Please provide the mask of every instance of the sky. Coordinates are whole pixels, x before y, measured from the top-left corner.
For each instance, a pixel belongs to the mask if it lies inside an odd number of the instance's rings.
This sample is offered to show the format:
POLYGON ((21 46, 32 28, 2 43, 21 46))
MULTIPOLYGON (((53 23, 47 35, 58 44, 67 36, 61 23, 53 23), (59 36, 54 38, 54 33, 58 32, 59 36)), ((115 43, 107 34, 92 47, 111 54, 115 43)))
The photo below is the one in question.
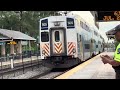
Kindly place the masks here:
MULTIPOLYGON (((114 40, 110 40, 108 41, 107 37, 105 33, 106 32, 113 28, 119 24, 120 24, 120 21, 112 21, 108 22, 99 22, 99 33, 101 33, 101 34, 104 38, 106 42, 112 42, 114 40)), ((89 12, 91 11, 73 11, 71 12, 70 11, 70 15, 71 13, 75 14, 79 15, 89 23, 93 25, 94 25, 94 19, 91 13, 89 12)))

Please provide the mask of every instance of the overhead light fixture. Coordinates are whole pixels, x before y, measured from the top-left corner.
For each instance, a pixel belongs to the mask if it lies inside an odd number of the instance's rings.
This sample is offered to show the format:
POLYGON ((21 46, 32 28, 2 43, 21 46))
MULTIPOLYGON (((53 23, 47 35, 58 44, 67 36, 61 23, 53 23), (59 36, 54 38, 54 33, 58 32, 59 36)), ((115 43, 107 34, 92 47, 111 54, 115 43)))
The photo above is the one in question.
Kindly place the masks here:
POLYGON ((56 26, 60 26, 60 22, 54 22, 55 27, 56 26))

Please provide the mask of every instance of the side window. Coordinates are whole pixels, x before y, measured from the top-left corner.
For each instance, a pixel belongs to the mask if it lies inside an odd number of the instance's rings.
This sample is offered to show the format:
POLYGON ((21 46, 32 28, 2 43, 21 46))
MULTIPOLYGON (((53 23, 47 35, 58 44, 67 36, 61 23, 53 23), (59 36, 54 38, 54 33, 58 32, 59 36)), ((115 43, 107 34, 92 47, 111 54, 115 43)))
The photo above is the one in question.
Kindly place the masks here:
POLYGON ((80 40, 81 42, 81 35, 79 35, 80 40))
POLYGON ((41 32, 41 41, 44 42, 48 42, 49 40, 49 36, 48 32, 41 32))
POLYGON ((82 27, 81 22, 80 20, 80 27, 82 27))
POLYGON ((81 26, 83 29, 83 23, 84 22, 80 21, 81 26))
POLYGON ((60 41, 60 36, 59 31, 55 31, 55 41, 58 42, 60 41))
POLYGON ((84 30, 86 26, 84 22, 83 25, 84 30))
POLYGON ((80 27, 82 27, 82 22, 80 20, 80 27))
POLYGON ((98 48, 98 45, 96 45, 96 48, 98 48))
POLYGON ((85 44, 85 49, 90 49, 90 45, 89 44, 85 44))
POLYGON ((95 43, 96 43, 95 39, 94 42, 95 43))
POLYGON ((91 43, 94 43, 94 41, 95 40, 91 39, 91 43))
POLYGON ((78 40, 79 43, 81 40, 81 35, 77 34, 78 40))
POLYGON ((86 23, 85 25, 85 30, 88 30, 86 23))

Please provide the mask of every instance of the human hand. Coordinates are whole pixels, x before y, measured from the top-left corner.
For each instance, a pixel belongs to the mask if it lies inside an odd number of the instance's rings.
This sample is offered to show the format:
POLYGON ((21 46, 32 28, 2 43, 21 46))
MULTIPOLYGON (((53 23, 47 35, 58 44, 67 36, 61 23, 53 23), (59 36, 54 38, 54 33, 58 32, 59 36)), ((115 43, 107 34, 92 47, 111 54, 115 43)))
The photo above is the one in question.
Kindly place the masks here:
POLYGON ((108 59, 112 59, 110 56, 106 55, 102 55, 102 56, 107 58, 108 59))
POLYGON ((103 58, 102 59, 102 62, 105 64, 109 63, 107 62, 107 58, 103 55, 99 57, 103 58))

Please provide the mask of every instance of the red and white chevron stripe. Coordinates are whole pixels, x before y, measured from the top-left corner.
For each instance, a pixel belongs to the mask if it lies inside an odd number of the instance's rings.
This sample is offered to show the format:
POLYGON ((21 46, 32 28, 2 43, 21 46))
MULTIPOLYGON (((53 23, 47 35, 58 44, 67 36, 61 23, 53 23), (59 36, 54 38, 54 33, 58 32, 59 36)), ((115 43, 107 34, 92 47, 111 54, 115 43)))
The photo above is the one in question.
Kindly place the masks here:
POLYGON ((62 51, 62 43, 54 43, 54 47, 55 53, 61 53, 62 51))
POLYGON ((45 43, 47 44, 44 44, 43 49, 45 52, 45 56, 49 56, 49 51, 50 47, 49 49, 49 43, 45 43))
POLYGON ((73 55, 73 49, 75 46, 76 45, 72 42, 68 42, 68 55, 73 55))

